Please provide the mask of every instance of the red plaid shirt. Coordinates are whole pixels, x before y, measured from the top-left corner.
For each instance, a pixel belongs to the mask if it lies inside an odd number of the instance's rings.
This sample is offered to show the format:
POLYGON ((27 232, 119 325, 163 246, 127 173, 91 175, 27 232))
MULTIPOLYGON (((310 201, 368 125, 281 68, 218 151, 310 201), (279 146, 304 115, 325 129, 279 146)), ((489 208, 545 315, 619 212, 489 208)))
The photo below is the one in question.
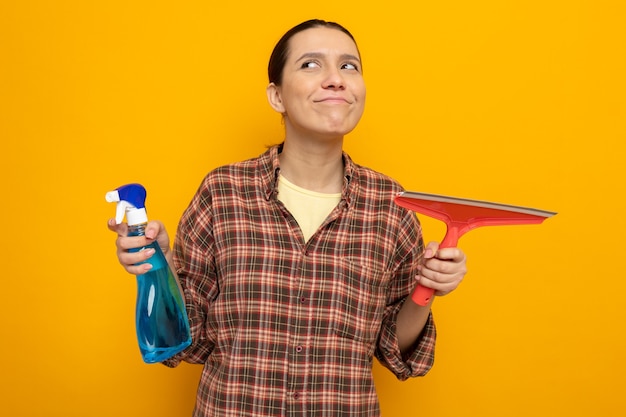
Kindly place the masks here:
POLYGON ((344 153, 345 176, 341 201, 313 236, 306 243, 294 218, 277 198, 278 158, 280 147, 273 147, 258 158, 219 168, 208 174, 181 219, 174 247, 174 260, 184 291, 191 325, 193 344, 181 354, 165 362, 170 367, 182 361, 205 364, 197 394, 195 416, 378 416, 379 408, 372 373, 373 356, 401 380, 425 374, 433 364, 435 337, 434 323, 430 317, 413 351, 403 357, 399 350, 395 333, 397 313, 415 285, 416 267, 424 250, 420 227, 414 214, 394 204, 392 199, 402 188, 387 177, 356 164, 344 153))

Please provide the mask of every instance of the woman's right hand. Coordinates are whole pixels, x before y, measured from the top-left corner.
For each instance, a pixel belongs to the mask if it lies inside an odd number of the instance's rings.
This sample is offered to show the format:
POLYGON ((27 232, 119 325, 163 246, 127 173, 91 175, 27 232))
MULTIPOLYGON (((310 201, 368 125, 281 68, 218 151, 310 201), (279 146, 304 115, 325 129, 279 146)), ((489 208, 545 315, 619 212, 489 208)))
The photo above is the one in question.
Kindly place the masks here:
POLYGON ((116 224, 114 217, 108 220, 107 225, 109 229, 117 234, 116 244, 117 250, 117 256, 120 263, 129 274, 136 275, 144 274, 153 267, 149 262, 137 265, 139 263, 148 260, 154 253, 154 249, 151 248, 136 252, 129 252, 130 249, 145 247, 156 240, 166 258, 169 264, 172 255, 169 246, 170 242, 168 234, 162 222, 158 221, 150 221, 146 227, 145 232, 145 236, 127 236, 128 231, 128 227, 126 223, 116 224))

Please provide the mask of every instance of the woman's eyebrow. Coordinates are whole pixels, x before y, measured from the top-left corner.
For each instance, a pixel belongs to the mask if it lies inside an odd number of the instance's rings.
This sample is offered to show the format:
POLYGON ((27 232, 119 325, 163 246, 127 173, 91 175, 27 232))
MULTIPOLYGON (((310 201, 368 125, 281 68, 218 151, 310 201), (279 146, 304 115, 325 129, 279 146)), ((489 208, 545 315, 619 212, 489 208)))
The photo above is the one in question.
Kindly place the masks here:
MULTIPOLYGON (((305 53, 296 60, 296 63, 301 61, 305 59, 321 59, 325 57, 325 54, 320 52, 309 52, 305 53)), ((350 54, 341 54, 340 57, 341 60, 351 60, 355 61, 360 62, 360 60, 357 56, 350 54)))

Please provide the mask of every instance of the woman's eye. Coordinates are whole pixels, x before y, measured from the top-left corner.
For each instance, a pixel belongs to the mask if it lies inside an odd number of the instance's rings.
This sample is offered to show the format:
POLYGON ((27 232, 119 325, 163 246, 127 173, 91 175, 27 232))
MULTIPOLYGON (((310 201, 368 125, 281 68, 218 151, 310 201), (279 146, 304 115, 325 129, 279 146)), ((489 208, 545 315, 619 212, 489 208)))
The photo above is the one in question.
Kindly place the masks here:
POLYGON ((358 71, 358 68, 356 64, 348 63, 346 63, 342 65, 342 68, 345 69, 358 71))
POLYGON ((313 61, 307 61, 302 64, 302 68, 316 68, 320 66, 315 62, 313 61))

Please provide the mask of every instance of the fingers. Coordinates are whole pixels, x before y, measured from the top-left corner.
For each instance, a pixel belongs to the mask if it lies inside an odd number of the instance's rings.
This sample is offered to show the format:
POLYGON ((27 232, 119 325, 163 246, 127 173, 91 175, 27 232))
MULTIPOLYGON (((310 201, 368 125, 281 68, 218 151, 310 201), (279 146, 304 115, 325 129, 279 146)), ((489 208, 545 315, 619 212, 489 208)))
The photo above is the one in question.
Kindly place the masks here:
POLYGON ((120 263, 128 273, 135 275, 143 274, 152 269, 152 265, 149 263, 149 259, 155 254, 155 250, 151 248, 145 248, 147 249, 134 252, 122 251, 118 250, 118 259, 120 263))
POLYGON ((436 258, 443 260, 447 260, 455 262, 461 262, 465 260, 465 255, 463 251, 458 248, 454 247, 450 247, 448 248, 442 248, 437 251, 436 258))
MULTIPOLYGON (((152 239, 145 236, 127 236, 128 230, 128 226, 124 223, 116 224, 115 219, 109 219, 107 223, 108 229, 117 234, 116 245, 116 254, 119 262, 128 273, 135 275, 144 274, 152 268, 151 264, 146 262, 154 255, 155 250, 151 248, 147 248, 144 250, 140 250, 152 242, 152 239)), ((160 229, 158 224, 153 225, 152 232, 156 236, 160 229)))
POLYGON ((439 245, 437 242, 429 242, 425 248, 424 253, 424 259, 428 259, 432 258, 436 256, 438 251, 439 245))
POLYGON ((165 229, 162 223, 158 221, 150 221, 146 227, 145 232, 145 236, 150 239, 156 239, 161 232, 165 233, 165 229))
POLYGON ((456 247, 439 248, 439 243, 435 242, 429 242, 425 248, 424 253, 424 258, 427 259, 436 258, 441 259, 452 260, 458 262, 462 261, 465 257, 463 251, 456 247))
POLYGON ((420 275, 418 278, 418 283, 422 286, 431 289, 435 291, 435 295, 440 296, 448 294, 455 290, 459 286, 460 281, 438 281, 439 277, 430 278, 425 275, 420 275))
POLYGON ((109 230, 118 234, 118 236, 126 236, 128 231, 127 225, 124 223, 117 224, 115 219, 114 218, 110 218, 107 222, 107 226, 109 230))
POLYGON ((456 289, 463 279, 467 272, 465 255, 463 251, 457 248, 442 248, 441 250, 436 242, 430 242, 425 249, 423 263, 419 268, 418 282, 423 286, 434 289, 437 295, 444 295, 456 289))

